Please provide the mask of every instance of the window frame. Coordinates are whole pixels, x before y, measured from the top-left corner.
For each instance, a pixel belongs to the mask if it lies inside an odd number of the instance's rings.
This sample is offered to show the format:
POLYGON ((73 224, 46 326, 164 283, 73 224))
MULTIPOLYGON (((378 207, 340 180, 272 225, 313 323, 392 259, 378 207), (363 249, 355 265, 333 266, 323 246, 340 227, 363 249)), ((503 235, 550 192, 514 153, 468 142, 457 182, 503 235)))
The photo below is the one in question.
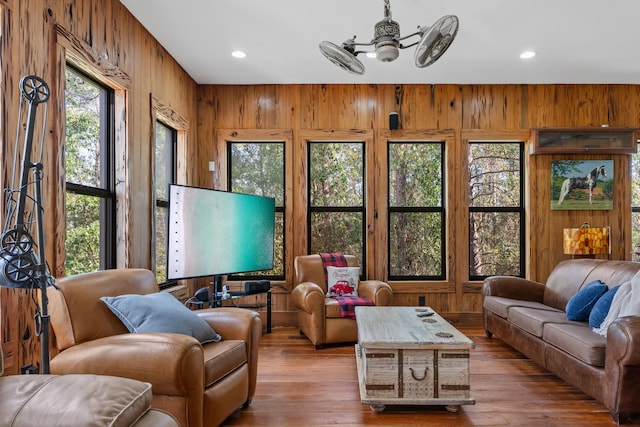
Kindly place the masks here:
POLYGON ((391 262, 388 261, 386 267, 388 280, 393 281, 422 281, 445 280, 447 276, 447 263, 446 263, 448 243, 447 238, 447 212, 446 208, 447 192, 446 145, 445 141, 429 140, 413 140, 405 139, 401 140, 389 139, 386 143, 387 169, 387 197, 386 204, 388 220, 386 230, 387 236, 386 240, 387 259, 391 260, 391 219, 392 213, 398 212, 413 213, 439 213, 441 221, 440 234, 441 247, 440 252, 440 257, 441 269, 440 274, 434 275, 392 275, 391 268, 391 262), (391 195, 390 186, 391 172, 390 161, 392 144, 427 144, 440 146, 440 164, 441 176, 440 207, 405 207, 391 206, 391 195))
MULTIPOLYGON (((153 166, 154 176, 153 196, 154 200, 154 207, 152 215, 152 221, 154 225, 153 238, 153 245, 154 249, 153 254, 154 272, 158 280, 157 272, 158 267, 157 263, 158 259, 158 238, 156 226, 156 221, 158 209, 164 209, 166 213, 165 218, 168 218, 168 211, 169 203, 167 190, 167 200, 157 198, 156 190, 157 168, 156 156, 154 156, 154 162, 153 166)), ((157 149, 157 129, 159 124, 170 132, 171 138, 170 162, 171 168, 170 178, 167 183, 172 184, 176 183, 177 179, 178 130, 166 123, 160 118, 156 118, 154 125, 154 150, 157 149)), ((165 280, 158 281, 160 290, 175 284, 175 281, 168 281, 165 276, 165 280)), ((165 220, 165 236, 168 225, 165 220)), ((166 241, 165 244, 166 251, 166 241)))
MULTIPOLYGON (((519 207, 472 207, 469 199, 468 186, 470 177, 468 176, 469 166, 467 163, 467 191, 465 195, 467 199, 467 231, 470 227, 470 220, 472 212, 487 213, 518 213, 520 216, 520 225, 518 234, 520 241, 519 269, 520 273, 517 277, 526 277, 526 268, 527 248, 526 233, 527 229, 526 224, 526 209, 525 186, 526 175, 525 148, 525 141, 519 141, 492 139, 487 139, 477 140, 469 140, 465 146, 468 154, 472 144, 519 144, 519 150, 520 177, 519 184, 519 207)), ((495 273, 484 275, 471 275, 471 269, 472 265, 471 260, 471 237, 467 232, 467 273, 470 281, 481 281, 488 277, 500 273, 495 273)))
POLYGON ((71 193, 79 195, 99 198, 101 202, 100 211, 100 269, 107 269, 116 268, 116 201, 115 178, 115 116, 114 111, 116 100, 115 91, 111 88, 92 77, 70 62, 65 65, 65 73, 69 71, 99 87, 102 93, 100 103, 101 114, 100 119, 100 182, 105 184, 100 187, 94 187, 70 182, 65 179, 65 193, 71 193))
POLYGON ((286 214, 286 173, 287 169, 286 165, 287 159, 287 143, 283 140, 268 140, 270 141, 260 140, 253 141, 245 140, 226 140, 226 163, 228 169, 226 187, 229 191, 235 191, 232 187, 233 180, 232 169, 233 171, 232 158, 232 146, 235 144, 278 144, 282 145, 283 159, 282 167, 283 179, 283 190, 285 194, 282 194, 283 204, 279 207, 276 200, 275 212, 282 214, 283 220, 283 234, 282 238, 283 242, 283 270, 282 274, 270 274, 266 272, 262 274, 258 274, 258 272, 249 272, 242 274, 231 274, 227 276, 227 280, 231 281, 250 280, 259 280, 263 279, 270 280, 285 280, 287 272, 286 253, 286 247, 284 247, 286 240, 287 221, 286 214))
POLYGON ((312 217, 314 213, 361 213, 362 217, 362 228, 361 232, 362 242, 362 259, 358 259, 360 268, 360 275, 363 280, 366 276, 368 255, 367 232, 367 162, 367 146, 366 141, 358 140, 322 140, 310 139, 306 141, 306 162, 307 166, 306 181, 306 231, 307 253, 312 253, 312 217), (332 206, 328 207, 311 205, 311 151, 312 144, 359 144, 362 148, 362 202, 361 207, 349 206, 332 206))

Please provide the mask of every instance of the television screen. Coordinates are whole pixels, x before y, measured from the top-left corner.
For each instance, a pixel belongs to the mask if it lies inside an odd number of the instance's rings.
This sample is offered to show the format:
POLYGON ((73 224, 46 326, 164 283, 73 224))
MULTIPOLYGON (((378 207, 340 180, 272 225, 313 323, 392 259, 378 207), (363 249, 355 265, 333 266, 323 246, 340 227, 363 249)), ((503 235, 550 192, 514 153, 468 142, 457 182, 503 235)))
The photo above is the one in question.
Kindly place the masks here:
POLYGON ((169 196, 167 250, 167 279, 172 280, 266 270, 273 269, 274 250, 275 198, 236 193, 171 184, 169 188, 169 196))

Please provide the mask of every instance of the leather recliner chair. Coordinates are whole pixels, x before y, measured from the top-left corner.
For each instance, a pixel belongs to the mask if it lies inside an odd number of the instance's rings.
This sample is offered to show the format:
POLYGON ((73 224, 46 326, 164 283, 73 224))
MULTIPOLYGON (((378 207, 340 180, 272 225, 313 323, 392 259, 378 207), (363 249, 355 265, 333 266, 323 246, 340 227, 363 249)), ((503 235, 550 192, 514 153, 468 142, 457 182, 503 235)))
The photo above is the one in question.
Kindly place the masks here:
POLYGON ((231 307, 195 311, 222 336, 222 341, 203 344, 191 336, 171 333, 131 333, 99 298, 103 296, 117 296, 125 294, 149 294, 159 291, 154 274, 146 269, 116 269, 71 276, 57 280, 57 290, 52 288, 48 291, 51 322, 59 352, 51 361, 51 374, 97 374, 129 378, 151 383, 153 392, 152 407, 167 411, 175 417, 182 426, 198 427, 219 425, 238 408, 249 404, 255 392, 259 341, 262 331, 262 325, 258 314, 254 311, 231 307))
MULTIPOLYGON (((298 312, 298 326, 301 332, 318 348, 326 344, 353 342, 357 341, 357 325, 354 319, 341 317, 338 303, 335 299, 326 297, 327 287, 322 259, 319 254, 298 256, 295 259, 295 268, 298 284, 292 291, 292 300, 298 312)), ((370 299, 377 306, 391 305, 393 297, 392 288, 385 282, 375 280, 359 281, 358 288, 358 296, 370 299)), ((352 255, 345 255, 348 266, 354 267, 358 265, 358 259, 352 255)))

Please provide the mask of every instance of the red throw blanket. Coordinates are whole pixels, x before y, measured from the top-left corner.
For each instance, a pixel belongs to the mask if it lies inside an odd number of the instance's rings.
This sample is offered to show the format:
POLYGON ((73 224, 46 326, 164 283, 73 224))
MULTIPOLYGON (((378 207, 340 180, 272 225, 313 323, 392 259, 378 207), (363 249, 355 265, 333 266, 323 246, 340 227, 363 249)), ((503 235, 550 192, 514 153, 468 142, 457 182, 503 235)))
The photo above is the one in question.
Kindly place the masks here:
POLYGON ((343 267, 349 266, 343 253, 319 253, 322 260, 323 264, 325 283, 328 281, 327 268, 328 266, 343 267))
POLYGON ((336 296, 331 298, 336 299, 339 305, 341 317, 355 319, 355 306, 372 306, 373 302, 369 299, 356 296, 336 296))
MULTIPOLYGON (((364 306, 370 306, 374 303, 369 299, 356 296, 335 296, 331 298, 336 299, 339 305, 340 313, 342 318, 348 318, 355 319, 355 307, 359 305, 364 306)), ((321 258, 323 263, 325 282, 328 286, 327 266, 343 267, 349 267, 346 259, 342 253, 320 253, 321 258)))

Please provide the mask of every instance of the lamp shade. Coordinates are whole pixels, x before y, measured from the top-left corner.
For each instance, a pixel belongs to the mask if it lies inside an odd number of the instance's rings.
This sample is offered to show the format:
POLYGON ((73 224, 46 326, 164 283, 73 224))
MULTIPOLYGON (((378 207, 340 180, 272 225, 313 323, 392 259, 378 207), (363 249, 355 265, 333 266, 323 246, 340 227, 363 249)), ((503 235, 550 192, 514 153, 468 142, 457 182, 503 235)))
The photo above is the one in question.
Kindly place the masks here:
POLYGON ((610 234, 610 227, 591 227, 587 224, 577 228, 563 228, 563 246, 565 254, 578 255, 607 255, 611 253, 610 234))

